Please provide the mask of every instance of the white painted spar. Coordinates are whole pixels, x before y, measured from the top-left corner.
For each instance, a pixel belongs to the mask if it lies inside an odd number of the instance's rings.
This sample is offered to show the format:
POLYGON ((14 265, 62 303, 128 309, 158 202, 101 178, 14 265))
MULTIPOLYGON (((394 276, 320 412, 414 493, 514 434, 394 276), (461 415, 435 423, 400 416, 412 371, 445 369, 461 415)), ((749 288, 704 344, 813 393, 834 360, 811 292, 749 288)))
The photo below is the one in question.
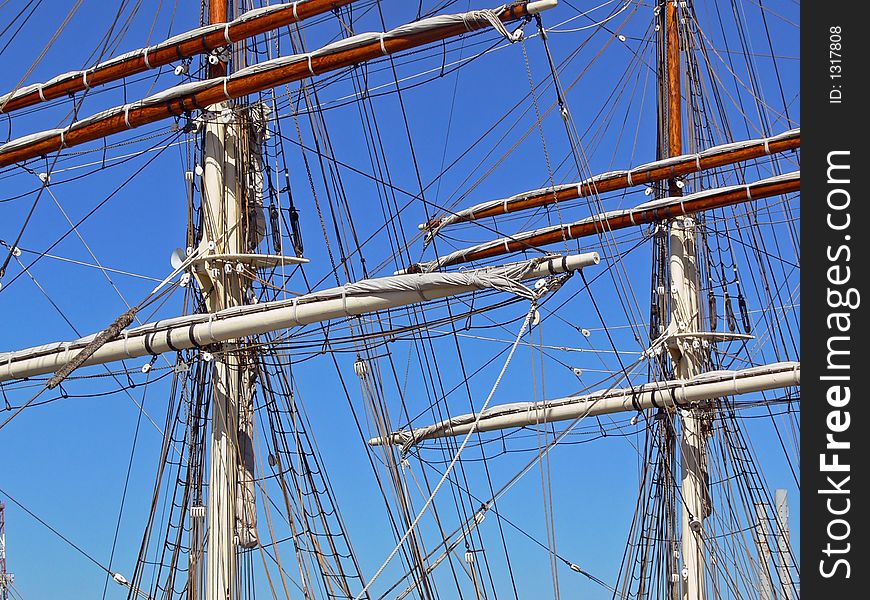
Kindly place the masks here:
POLYGON ((395 432, 388 436, 370 439, 369 445, 397 444, 410 445, 427 439, 466 435, 477 421, 476 432, 517 428, 621 412, 630 412, 660 407, 672 409, 722 397, 800 385, 800 362, 781 362, 743 370, 707 372, 690 380, 674 380, 649 383, 633 388, 621 388, 539 402, 524 402, 495 406, 485 411, 478 421, 478 413, 463 415, 425 427, 395 432))
MULTIPOLYGON (((596 252, 575 255, 542 257, 498 267, 446 273, 411 274, 366 280, 286 300, 234 307, 207 314, 197 314, 160 321, 123 331, 118 338, 103 345, 83 365, 92 365, 214 344, 265 333, 333 319, 359 315, 485 289, 528 290, 518 282, 524 279, 534 279, 573 271, 598 264, 601 260, 596 252)), ((92 335, 72 341, 56 343, 0 354, 0 382, 53 372, 68 362, 96 336, 92 335)))

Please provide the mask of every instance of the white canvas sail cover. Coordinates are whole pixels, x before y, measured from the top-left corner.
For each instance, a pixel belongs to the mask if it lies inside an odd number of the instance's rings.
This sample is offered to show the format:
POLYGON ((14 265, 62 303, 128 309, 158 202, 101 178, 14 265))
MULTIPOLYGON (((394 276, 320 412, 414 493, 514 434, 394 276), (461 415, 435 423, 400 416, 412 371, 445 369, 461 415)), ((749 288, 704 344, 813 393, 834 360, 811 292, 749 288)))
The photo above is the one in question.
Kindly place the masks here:
MULTIPOLYGON (((447 273, 421 273, 370 279, 300 296, 292 299, 233 307, 214 313, 188 315, 159 321, 123 331, 120 337, 101 346, 84 364, 96 364, 208 345, 322 321, 358 315, 484 289, 494 289, 509 292, 527 298, 534 298, 536 294, 520 281, 568 272, 599 264, 600 258, 596 252, 582 254, 563 256, 546 256, 498 267, 447 273)), ((53 343, 17 351, 0 354, 0 381, 53 372, 68 362, 95 338, 97 334, 71 341, 53 343)))
POLYGON ((369 441, 371 445, 394 444, 409 447, 426 439, 467 434, 470 430, 483 431, 521 427, 617 412, 636 411, 654 408, 674 408, 720 397, 791 386, 800 385, 800 362, 781 362, 737 371, 708 371, 689 380, 674 380, 649 383, 637 387, 601 390, 582 395, 537 402, 520 402, 494 406, 480 413, 465 414, 427 426, 395 432, 384 438, 375 438, 369 441))

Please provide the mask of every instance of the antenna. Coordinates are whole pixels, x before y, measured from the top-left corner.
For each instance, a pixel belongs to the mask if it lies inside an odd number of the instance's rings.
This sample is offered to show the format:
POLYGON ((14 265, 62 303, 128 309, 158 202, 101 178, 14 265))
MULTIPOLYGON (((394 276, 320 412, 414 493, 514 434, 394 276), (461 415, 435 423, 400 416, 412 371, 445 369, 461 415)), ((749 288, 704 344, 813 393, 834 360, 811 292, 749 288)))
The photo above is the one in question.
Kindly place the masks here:
POLYGON ((186 254, 184 250, 180 248, 176 248, 172 253, 170 257, 170 263, 173 269, 173 270, 177 270, 184 262, 186 258, 186 254))
POLYGON ((14 575, 7 572, 5 532, 5 504, 0 501, 0 600, 8 600, 8 591, 14 579, 14 575))

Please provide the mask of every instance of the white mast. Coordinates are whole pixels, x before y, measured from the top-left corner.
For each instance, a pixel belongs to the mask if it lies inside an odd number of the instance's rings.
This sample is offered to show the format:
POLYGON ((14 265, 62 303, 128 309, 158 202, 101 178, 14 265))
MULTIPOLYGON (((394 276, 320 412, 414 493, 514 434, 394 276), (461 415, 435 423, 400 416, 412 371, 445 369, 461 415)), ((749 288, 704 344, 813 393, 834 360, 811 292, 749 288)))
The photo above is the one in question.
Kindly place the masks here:
POLYGON ((771 554, 769 542, 768 512, 766 503, 761 502, 755 504, 757 523, 757 544, 759 555, 759 560, 756 566, 757 587, 759 594, 759 600, 774 600, 773 589, 770 573, 770 568, 771 554))
POLYGON ((775 506, 778 529, 777 539, 779 555, 778 567, 780 584, 783 600, 792 600, 793 594, 793 582, 791 574, 792 560, 792 552, 790 538, 788 495, 786 489, 775 489, 775 506))
MULTIPOLYGON (((238 453, 238 415, 242 381, 237 342, 229 341, 222 343, 213 363, 213 395, 211 415, 212 428, 207 511, 208 550, 206 557, 206 600, 226 600, 235 598, 236 565, 235 500, 238 453)), ((203 178, 201 253, 212 251, 225 254, 244 253, 243 221, 239 198, 236 193, 237 157, 237 138, 234 127, 220 119, 210 118, 205 127, 203 178)), ((209 312, 213 313, 243 304, 243 284, 234 269, 212 269, 203 281, 207 291, 206 302, 209 312)), ((209 111, 212 116, 221 114, 224 105, 213 105, 209 111)))
MULTIPOLYGON (((236 486, 238 471, 239 410, 242 396, 250 396, 250 391, 241 387, 247 384, 248 378, 242 376, 238 341, 230 340, 221 344, 213 362, 211 418, 212 427, 207 504, 207 521, 208 543, 206 558, 205 600, 234 600, 236 596, 236 556, 238 541, 236 533, 236 486)), ((240 164, 239 131, 232 118, 215 118, 225 110, 232 111, 228 102, 209 106, 204 135, 202 185, 200 254, 241 254, 247 250, 241 197, 237 187, 240 164)), ((210 269, 200 280, 206 299, 207 310, 212 313, 244 304, 245 285, 234 269, 210 269)), ((227 22, 227 0, 211 0, 209 7, 210 23, 227 22)), ((226 65, 212 61, 210 76, 220 76, 226 74, 226 65)))
POLYGON ((0 600, 7 600, 9 593, 9 588, 14 580, 13 574, 7 572, 6 553, 5 528, 5 504, 0 501, 0 600))
MULTIPOLYGON (((676 379, 688 380, 702 372, 701 340, 691 335, 700 331, 699 292, 696 246, 696 232, 693 217, 683 216, 673 220, 669 227, 670 317, 667 335, 682 334, 689 337, 672 338, 668 348, 671 355, 676 379)), ((701 409, 691 408, 682 412, 682 429, 680 445, 682 462, 682 512, 681 541, 683 565, 682 572, 682 600, 705 600, 704 570, 705 562, 703 538, 705 513, 709 507, 705 505, 706 485, 704 480, 705 446, 701 409)), ((682 114, 679 15, 678 0, 665 0, 665 39, 667 122, 666 142, 668 157, 682 155, 682 114)), ((682 196, 682 187, 676 179, 669 179, 669 196, 682 196)))
MULTIPOLYGON (((702 409, 690 408, 682 412, 682 433, 680 446, 682 459, 682 509, 683 600, 704 600, 704 572, 703 525, 707 508, 704 501, 706 484, 704 478, 705 443, 702 422, 702 409)), ((670 227, 671 325, 671 333, 693 333, 699 331, 698 277, 695 249, 695 227, 692 217, 682 217, 675 220, 670 227)), ((701 372, 701 364, 697 338, 678 338, 669 348, 674 361, 674 374, 678 380, 690 380, 701 372)))

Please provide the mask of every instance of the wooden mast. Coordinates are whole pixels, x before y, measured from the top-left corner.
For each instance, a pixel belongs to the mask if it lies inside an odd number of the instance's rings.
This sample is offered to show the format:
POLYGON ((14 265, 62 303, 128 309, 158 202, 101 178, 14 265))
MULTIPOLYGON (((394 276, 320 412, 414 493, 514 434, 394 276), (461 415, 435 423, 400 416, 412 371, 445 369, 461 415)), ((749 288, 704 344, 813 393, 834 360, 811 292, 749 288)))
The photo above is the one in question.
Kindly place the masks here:
MULTIPOLYGON (((228 19, 228 13, 227 0, 209 0, 209 24, 227 23, 228 19)), ((214 78, 225 76, 227 72, 227 64, 219 60, 218 62, 210 64, 209 77, 214 78)))
MULTIPOLYGON (((701 409, 690 408, 682 412, 681 450, 682 504, 681 541, 683 566, 681 572, 683 600, 705 600, 705 561, 703 540, 705 511, 704 436, 701 409)), ((694 218, 687 216, 680 216, 670 222, 669 231, 670 319, 667 334, 691 334, 700 331, 699 282, 694 218)), ((667 86, 667 144, 668 156, 679 156, 682 152, 682 116, 679 14, 678 0, 666 0, 665 51, 667 86)), ((691 338, 669 344, 676 380, 690 380, 702 371, 702 356, 691 338)), ((670 197, 682 196, 682 188, 677 178, 673 177, 667 182, 670 197)))
MULTIPOLYGON (((212 376, 211 435, 207 505, 207 528, 208 538, 205 569, 205 600, 234 600, 237 596, 237 552, 239 541, 237 526, 237 493, 239 455, 240 412, 245 399, 250 397, 250 379, 242 362, 241 346, 237 339, 221 343, 214 354, 212 376)), ((226 102, 210 105, 204 133, 201 217, 202 235, 200 245, 201 253, 240 254, 247 251, 243 198, 238 189, 243 179, 238 171, 243 167, 239 144, 242 133, 237 118, 227 119, 216 117, 232 107, 226 102)), ((201 281, 208 311, 213 313, 244 304, 246 284, 235 269, 213 269, 206 272, 201 281)), ((227 0, 209 0, 209 18, 211 23, 227 22, 227 0)), ((227 74, 227 65, 220 61, 210 66, 210 78, 220 78, 227 74)))

